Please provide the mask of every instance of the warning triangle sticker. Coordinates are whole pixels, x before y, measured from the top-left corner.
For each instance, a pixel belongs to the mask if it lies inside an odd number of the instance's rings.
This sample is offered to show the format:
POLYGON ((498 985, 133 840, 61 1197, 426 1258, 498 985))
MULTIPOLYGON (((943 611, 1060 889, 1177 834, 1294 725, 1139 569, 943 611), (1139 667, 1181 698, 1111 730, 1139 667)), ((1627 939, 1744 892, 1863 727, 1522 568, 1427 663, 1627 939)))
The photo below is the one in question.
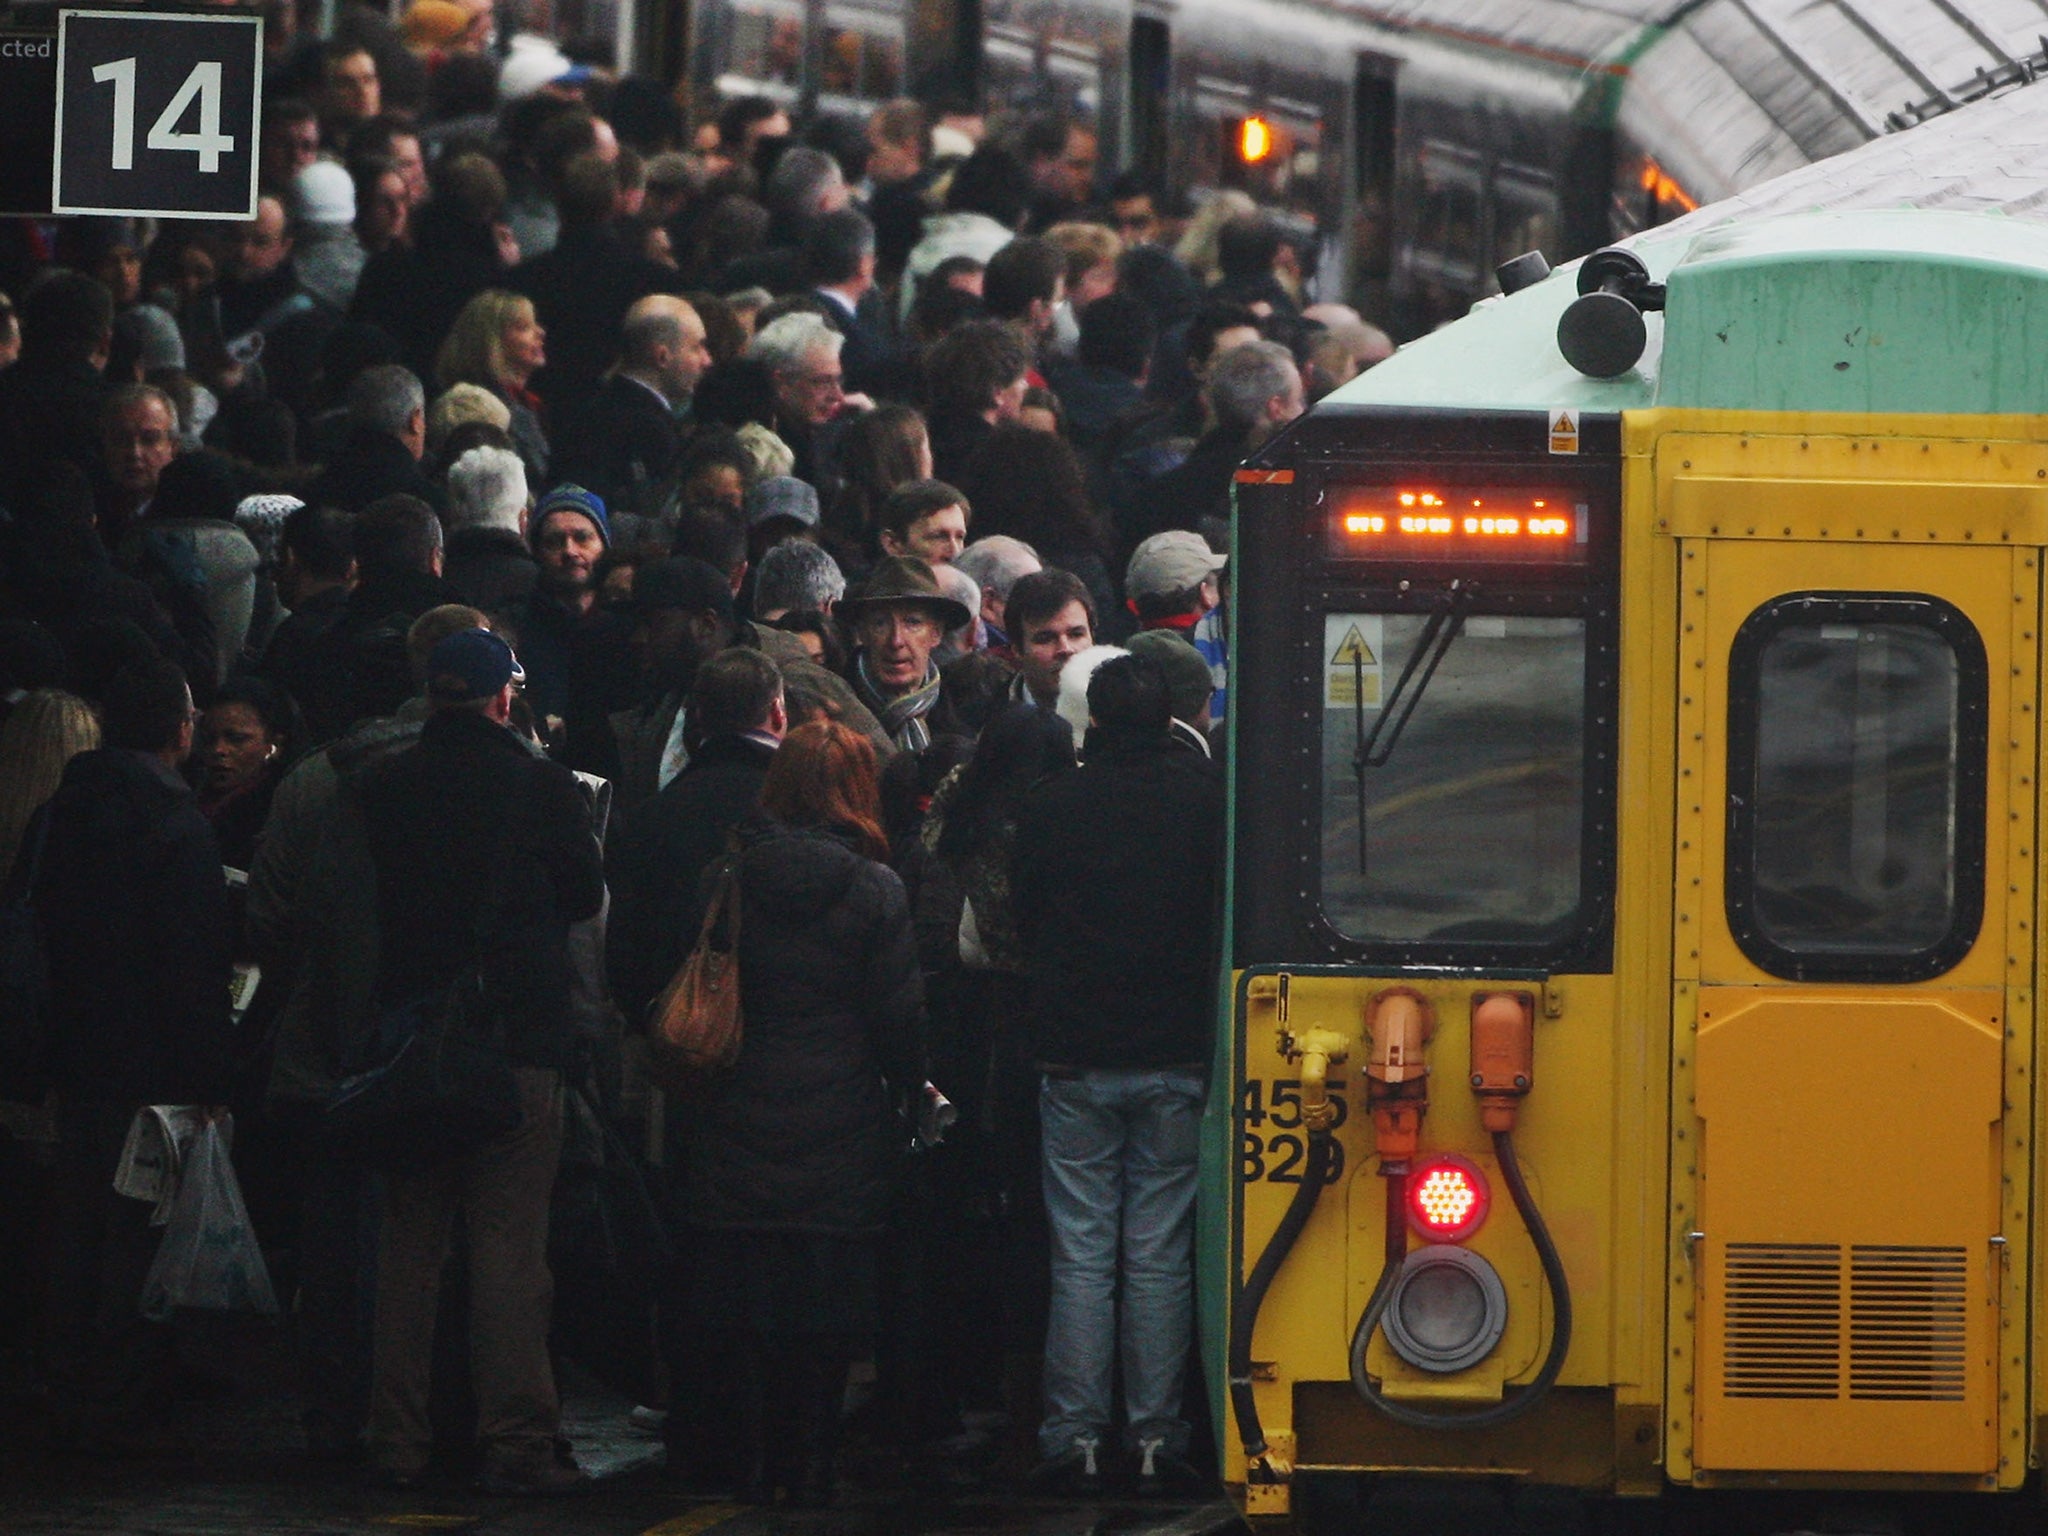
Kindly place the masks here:
POLYGON ((1355 663, 1378 666, 1377 657, 1366 642, 1359 626, 1352 624, 1329 661, 1333 665, 1349 665, 1355 663))
POLYGON ((1575 435, 1578 430, 1574 421, 1568 411, 1560 411, 1557 415, 1551 429, 1554 433, 1569 435, 1575 435))

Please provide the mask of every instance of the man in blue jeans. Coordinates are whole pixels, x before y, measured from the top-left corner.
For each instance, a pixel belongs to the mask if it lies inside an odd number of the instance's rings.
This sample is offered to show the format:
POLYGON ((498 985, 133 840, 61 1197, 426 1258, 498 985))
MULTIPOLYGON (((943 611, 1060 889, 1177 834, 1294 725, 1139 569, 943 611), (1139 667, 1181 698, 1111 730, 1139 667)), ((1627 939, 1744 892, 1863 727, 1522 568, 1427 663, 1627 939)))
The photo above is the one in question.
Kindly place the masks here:
POLYGON ((1212 1036, 1223 818, 1223 784, 1210 762, 1171 748, 1169 683, 1156 659, 1132 655, 1104 662, 1088 683, 1090 722, 1081 768, 1035 788, 1019 816, 1012 896, 1026 950, 1041 1086, 1044 1186, 1052 1239, 1052 1284, 1037 1487, 1048 1492, 1093 1493, 1104 1485, 1114 1365, 1120 1359, 1128 1425, 1121 1440, 1141 1493, 1176 1492, 1197 1481, 1185 1458, 1190 1434, 1180 1409, 1192 1322, 1192 1244, 1198 1136, 1212 1036))

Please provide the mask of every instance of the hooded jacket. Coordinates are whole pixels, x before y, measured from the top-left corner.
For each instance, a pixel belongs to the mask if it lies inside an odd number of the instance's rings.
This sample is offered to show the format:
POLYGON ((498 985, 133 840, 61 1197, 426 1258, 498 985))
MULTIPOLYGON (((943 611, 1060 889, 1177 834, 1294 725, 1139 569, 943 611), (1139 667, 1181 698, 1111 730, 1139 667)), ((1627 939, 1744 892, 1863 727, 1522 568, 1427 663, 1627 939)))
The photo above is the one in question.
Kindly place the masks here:
POLYGON ((740 975, 745 1034, 738 1061, 702 1104, 686 1166, 685 1207, 691 1223, 703 1227, 856 1235, 880 1231, 887 1213, 897 1126, 891 1097, 916 1090, 924 1081, 923 992, 904 887, 893 871, 860 855, 832 832, 790 829, 758 817, 742 827, 740 975))
POLYGON ((48 810, 48 832, 34 898, 47 941, 54 996, 49 1038, 52 1080, 64 1097, 124 1104, 220 1102, 225 1091, 230 1049, 229 995, 231 922, 219 847, 187 784, 158 758, 138 751, 102 748, 71 759, 48 810))

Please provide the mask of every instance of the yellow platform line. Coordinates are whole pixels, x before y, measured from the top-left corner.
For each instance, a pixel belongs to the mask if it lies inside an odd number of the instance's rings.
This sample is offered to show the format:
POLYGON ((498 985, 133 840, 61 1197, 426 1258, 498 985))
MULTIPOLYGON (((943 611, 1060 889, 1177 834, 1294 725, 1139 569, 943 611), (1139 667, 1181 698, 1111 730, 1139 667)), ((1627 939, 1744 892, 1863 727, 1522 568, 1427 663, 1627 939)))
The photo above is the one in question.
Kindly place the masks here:
POLYGON ((727 1504, 713 1504, 667 1520, 647 1529, 641 1536, 697 1536, 734 1517, 742 1512, 740 1506, 727 1504))

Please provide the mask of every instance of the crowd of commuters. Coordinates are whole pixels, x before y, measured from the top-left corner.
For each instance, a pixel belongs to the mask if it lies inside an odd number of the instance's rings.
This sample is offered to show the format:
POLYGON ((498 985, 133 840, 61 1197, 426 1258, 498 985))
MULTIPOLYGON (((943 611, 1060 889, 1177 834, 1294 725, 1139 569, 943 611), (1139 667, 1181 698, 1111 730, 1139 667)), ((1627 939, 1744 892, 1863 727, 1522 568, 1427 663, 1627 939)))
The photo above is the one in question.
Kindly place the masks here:
POLYGON ((1241 458, 1387 349, 1353 311, 1305 303, 1293 237, 1232 194, 1181 207, 1136 179, 1096 184, 1094 137, 1076 120, 988 121, 961 102, 892 102, 862 121, 797 121, 765 98, 720 103, 699 123, 648 81, 608 78, 528 36, 494 48, 490 0, 415 0, 395 25, 353 6, 324 43, 272 27, 256 218, 243 224, 0 221, 0 867, 44 934, 51 1002, 0 1065, 8 1352, 45 1390, 53 1452, 147 1455, 174 1442, 174 1336, 135 1306, 160 1231, 112 1179, 139 1107, 232 1109, 237 1167, 293 1317, 308 1452, 402 1487, 460 1464, 499 1492, 567 1492, 583 1480, 560 1430, 557 1368, 602 1321, 568 1295, 561 1189, 571 1167, 623 1156, 656 1190, 668 1241, 645 1248, 647 1310, 615 1320, 679 1485, 807 1505, 831 1499, 850 1367, 871 1360, 882 1439, 967 1477, 988 1471, 1007 1421, 1037 1424, 1035 1485, 1084 1493, 1126 1474, 1150 1491, 1188 1484, 1194 1158, 1218 968, 1230 476, 1241 458), (473 969, 520 1101, 518 1129, 454 1159, 370 1169, 328 1145, 325 1111, 339 1081, 377 1062, 406 1003, 473 969), (745 1038, 737 1063, 690 1095, 647 1095, 635 1037, 698 934, 713 870, 738 869, 745 1038), (959 1113, 942 1144, 919 1132, 935 1088, 959 1113))

